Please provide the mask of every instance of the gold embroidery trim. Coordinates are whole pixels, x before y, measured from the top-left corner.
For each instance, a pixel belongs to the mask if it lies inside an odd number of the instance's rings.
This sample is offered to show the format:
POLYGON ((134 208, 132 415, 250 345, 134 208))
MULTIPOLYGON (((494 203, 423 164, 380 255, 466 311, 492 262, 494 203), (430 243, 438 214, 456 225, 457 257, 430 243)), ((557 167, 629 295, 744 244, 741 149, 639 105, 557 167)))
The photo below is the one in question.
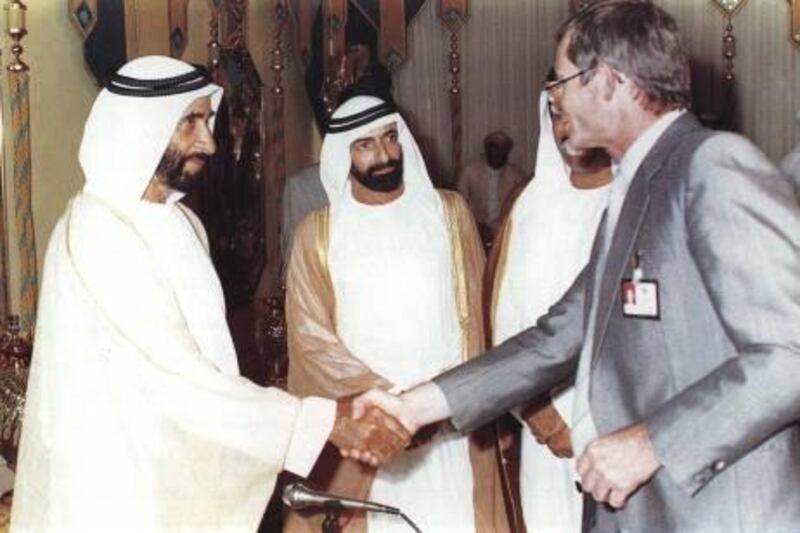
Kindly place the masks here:
POLYGON ((327 206, 312 212, 315 224, 315 247, 321 273, 329 289, 332 304, 331 313, 331 318, 332 324, 335 330, 336 324, 335 299, 335 294, 329 270, 328 260, 330 208, 327 206))
POLYGON ((462 336, 462 358, 465 362, 469 356, 469 309, 463 248, 460 236, 455 198, 442 191, 438 191, 444 206, 445 216, 451 251, 451 270, 452 280, 455 291, 455 299, 456 309, 462 336))
POLYGON ((496 316, 501 288, 500 284, 504 276, 507 262, 508 250, 512 231, 512 221, 513 209, 503 226, 501 238, 499 244, 501 247, 496 266, 493 275, 491 291, 490 324, 492 331, 492 343, 494 346, 494 334, 496 327, 496 316))

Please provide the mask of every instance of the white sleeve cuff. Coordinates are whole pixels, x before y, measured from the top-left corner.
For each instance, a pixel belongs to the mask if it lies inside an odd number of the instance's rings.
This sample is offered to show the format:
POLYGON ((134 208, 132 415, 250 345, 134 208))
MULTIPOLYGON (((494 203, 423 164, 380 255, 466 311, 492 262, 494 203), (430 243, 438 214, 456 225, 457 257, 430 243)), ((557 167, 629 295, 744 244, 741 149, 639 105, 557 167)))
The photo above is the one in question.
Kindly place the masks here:
POLYGON ((336 401, 317 397, 308 397, 301 400, 301 408, 294 427, 294 431, 289 444, 284 465, 284 469, 303 477, 309 474, 317 459, 333 428, 336 415, 336 401))

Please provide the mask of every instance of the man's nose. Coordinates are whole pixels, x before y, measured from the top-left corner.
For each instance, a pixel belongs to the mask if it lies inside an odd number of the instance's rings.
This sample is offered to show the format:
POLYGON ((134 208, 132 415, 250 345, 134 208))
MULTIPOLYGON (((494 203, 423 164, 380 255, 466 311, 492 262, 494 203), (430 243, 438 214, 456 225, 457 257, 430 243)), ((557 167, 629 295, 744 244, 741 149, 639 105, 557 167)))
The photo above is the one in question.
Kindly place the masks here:
POLYGON ((376 156, 376 161, 380 163, 387 163, 391 159, 388 151, 387 147, 382 144, 384 143, 378 143, 377 147, 376 156))
POLYGON ((202 152, 210 156, 215 154, 217 147, 211 130, 208 124, 204 124, 202 126, 195 144, 197 147, 202 149, 202 152))

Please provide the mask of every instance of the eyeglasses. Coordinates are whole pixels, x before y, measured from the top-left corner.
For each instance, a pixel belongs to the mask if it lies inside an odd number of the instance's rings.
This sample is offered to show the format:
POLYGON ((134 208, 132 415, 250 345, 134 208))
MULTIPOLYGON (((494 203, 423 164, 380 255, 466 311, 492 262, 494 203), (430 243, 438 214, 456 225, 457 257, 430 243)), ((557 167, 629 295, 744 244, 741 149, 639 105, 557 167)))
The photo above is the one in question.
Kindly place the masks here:
POLYGON ((582 69, 564 78, 558 79, 555 81, 545 84, 545 91, 550 92, 562 88, 562 86, 571 80, 580 76, 592 69, 582 69))

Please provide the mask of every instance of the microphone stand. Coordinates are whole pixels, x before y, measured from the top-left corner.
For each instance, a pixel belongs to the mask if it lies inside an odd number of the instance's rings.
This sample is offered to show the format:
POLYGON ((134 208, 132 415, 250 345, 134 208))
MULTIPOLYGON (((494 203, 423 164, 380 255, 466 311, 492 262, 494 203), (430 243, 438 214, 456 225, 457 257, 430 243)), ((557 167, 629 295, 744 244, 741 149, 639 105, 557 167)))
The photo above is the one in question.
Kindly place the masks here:
MULTIPOLYGON (((321 528, 322 533, 340 533, 339 522, 340 515, 344 508, 342 505, 336 502, 328 502, 323 507, 325 515, 321 528)), ((401 517, 416 533, 421 533, 421 531, 411 519, 399 510, 396 512, 385 511, 391 514, 401 517)))
POLYGON ((321 527, 322 533, 339 533, 340 530, 339 525, 339 521, 341 510, 341 508, 337 506, 325 506, 325 517, 321 527))

